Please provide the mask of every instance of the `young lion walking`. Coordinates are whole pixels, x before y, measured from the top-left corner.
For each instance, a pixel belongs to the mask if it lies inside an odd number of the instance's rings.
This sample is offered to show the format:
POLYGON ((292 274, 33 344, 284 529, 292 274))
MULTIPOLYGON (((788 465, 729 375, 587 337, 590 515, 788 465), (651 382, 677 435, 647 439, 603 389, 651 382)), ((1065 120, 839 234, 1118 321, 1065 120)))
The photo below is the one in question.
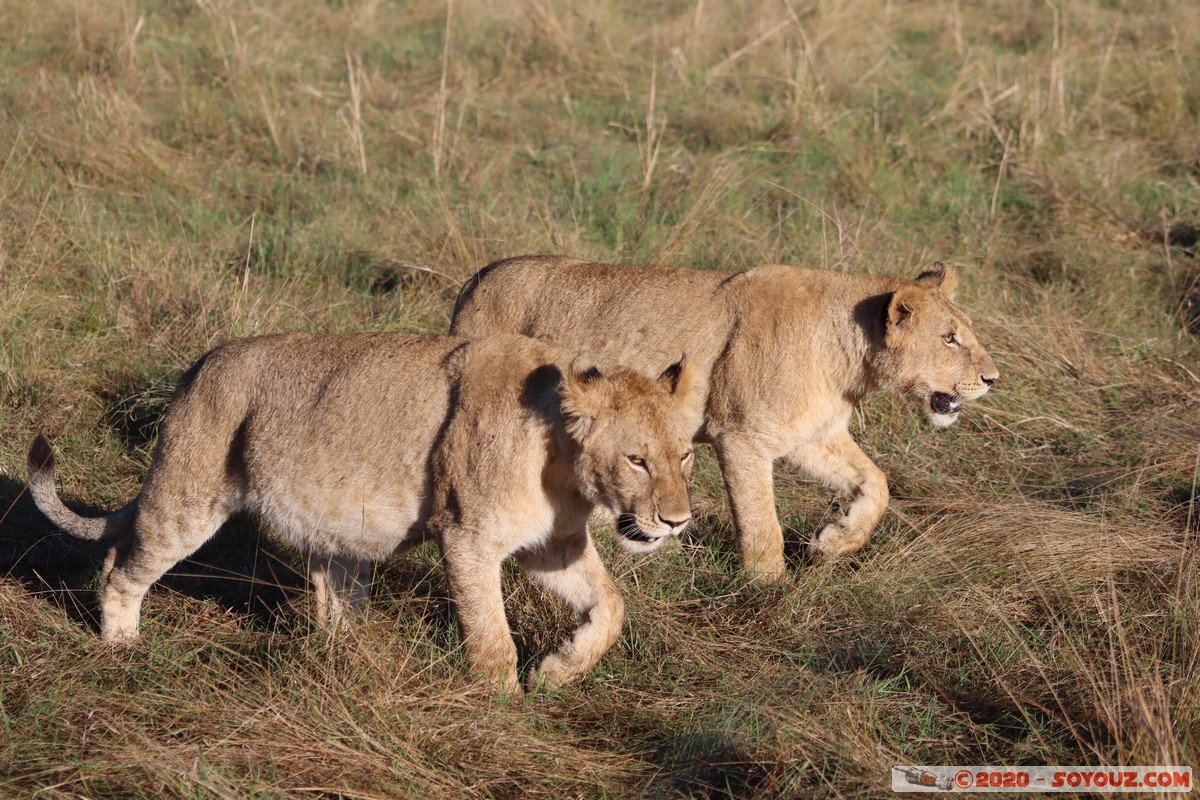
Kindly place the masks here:
POLYGON ((816 533, 808 546, 812 558, 830 558, 861 549, 888 506, 886 477, 850 437, 848 425, 854 406, 871 391, 888 390, 913 396, 934 426, 947 427, 957 420, 962 402, 982 397, 999 376, 996 366, 974 335, 970 319, 953 304, 955 272, 939 262, 913 280, 767 265, 741 273, 676 269, 627 268, 556 257, 529 255, 486 266, 465 284, 457 300, 451 333, 473 336, 507 332, 532 336, 596 360, 598 364, 654 369, 682 350, 690 355, 707 399, 703 425, 696 430, 697 440, 714 443, 729 495, 745 568, 768 580, 784 574, 782 533, 775 511, 772 477, 773 464, 778 459, 851 499, 845 514, 816 533))
POLYGON ((101 578, 101 637, 110 641, 137 637, 141 601, 151 585, 210 538, 230 515, 245 510, 267 522, 275 535, 308 553, 321 616, 330 623, 341 617, 345 591, 376 561, 432 533, 440 544, 469 662, 477 675, 510 690, 517 689, 516 649, 506 622, 501 589, 501 563, 513 554, 532 578, 565 600, 584 621, 569 641, 528 677, 554 686, 582 677, 615 642, 623 622, 623 602, 587 534, 586 521, 595 504, 619 514, 622 545, 633 551, 650 551, 683 529, 690 519, 687 484, 693 465, 691 436, 700 413, 691 368, 684 360, 673 364, 656 380, 627 369, 578 371, 564 366, 560 355, 547 345, 515 335, 481 340, 396 334, 282 335, 235 341, 212 350, 184 374, 166 414, 149 473, 137 499, 105 518, 83 518, 64 507, 55 491, 50 444, 40 435, 29 453, 30 489, 38 508, 65 531, 82 538, 116 540, 101 578))

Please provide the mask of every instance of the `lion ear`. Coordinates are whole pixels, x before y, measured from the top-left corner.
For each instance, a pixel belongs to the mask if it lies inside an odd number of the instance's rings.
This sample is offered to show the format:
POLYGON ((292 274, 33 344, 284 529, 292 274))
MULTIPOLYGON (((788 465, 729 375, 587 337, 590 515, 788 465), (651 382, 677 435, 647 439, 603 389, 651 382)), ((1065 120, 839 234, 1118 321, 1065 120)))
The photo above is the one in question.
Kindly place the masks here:
POLYGON ((658 378, 658 383, 674 395, 688 394, 692 389, 694 381, 694 371, 685 352, 678 361, 668 366, 658 378))
POLYGON ((953 299, 957 284, 957 269, 940 261, 936 261, 927 269, 921 272, 916 279, 917 283, 929 289, 939 290, 949 299, 953 299))
POLYGON ((694 429, 699 429, 702 424, 702 417, 705 400, 703 394, 704 384, 701 375, 684 352, 679 361, 667 367, 658 379, 658 383, 669 391, 676 402, 674 413, 694 429))
POLYGON ((564 372, 558 391, 564 416, 567 418, 568 431, 572 437, 577 439, 587 435, 604 409, 611 405, 611 386, 596 366, 583 367, 580 363, 580 359, 576 359, 564 372))
POLYGON ((912 328, 914 319, 921 311, 921 307, 929 300, 922 290, 916 287, 909 286, 898 290, 893 293, 887 309, 887 333, 889 337, 901 332, 906 332, 912 328))

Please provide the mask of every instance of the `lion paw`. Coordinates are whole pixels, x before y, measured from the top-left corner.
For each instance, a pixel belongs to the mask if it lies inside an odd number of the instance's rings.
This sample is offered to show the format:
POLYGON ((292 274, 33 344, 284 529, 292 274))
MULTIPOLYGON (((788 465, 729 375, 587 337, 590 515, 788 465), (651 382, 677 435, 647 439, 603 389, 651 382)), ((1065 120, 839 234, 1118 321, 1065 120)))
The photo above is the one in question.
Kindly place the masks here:
POLYGON ((578 671, 570 666, 567 660, 555 654, 548 656, 535 668, 527 675, 526 686, 530 691, 540 688, 556 689, 572 681, 577 677, 578 671))
POLYGON ((870 534, 860 534, 848 529, 837 523, 829 523, 819 529, 810 542, 807 550, 810 560, 816 563, 831 561, 847 553, 855 552, 865 545, 870 534))
POLYGON ((786 567, 782 556, 774 558, 761 557, 747 564, 747 572, 757 581, 764 584, 777 583, 786 576, 786 567))
POLYGON ((836 559, 837 553, 829 551, 823 547, 819 539, 815 538, 810 541, 807 550, 807 555, 810 562, 816 564, 824 563, 836 559))

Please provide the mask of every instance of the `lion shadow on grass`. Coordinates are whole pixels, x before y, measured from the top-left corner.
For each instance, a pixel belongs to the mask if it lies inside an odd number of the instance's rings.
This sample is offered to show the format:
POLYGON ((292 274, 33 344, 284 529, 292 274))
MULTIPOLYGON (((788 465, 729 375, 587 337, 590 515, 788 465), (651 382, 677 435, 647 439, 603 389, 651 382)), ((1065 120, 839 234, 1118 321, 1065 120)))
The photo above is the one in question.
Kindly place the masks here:
POLYGON ((736 800, 763 796, 771 778, 771 765, 760 761, 750 752, 723 732, 701 731, 692 733, 674 732, 665 735, 653 757, 654 762, 662 771, 660 779, 665 779, 675 794, 694 800, 736 800))
MULTIPOLYGON (((99 614, 95 591, 97 579, 111 543, 82 540, 60 531, 36 508, 24 482, 0 474, 0 576, 20 583, 29 593, 55 605, 80 624, 98 631, 99 614)), ((256 525, 247 520, 233 519, 195 554, 172 568, 157 584, 189 597, 214 601, 223 608, 252 618, 257 625, 275 625, 281 616, 279 611, 306 591, 306 579, 282 555, 263 544, 256 525)), ((84 516, 101 516, 107 511, 83 503, 66 500, 67 506, 84 516)))
MULTIPOLYGON (((305 613, 310 597, 301 557, 271 542, 253 519, 238 516, 227 522, 220 531, 193 555, 177 564, 155 585, 191 598, 214 602, 223 609, 248 618, 252 626, 265 629, 306 629, 305 613)), ((30 594, 56 606, 81 626, 99 631, 99 616, 96 583, 111 543, 81 540, 59 530, 36 508, 24 482, 0 474, 0 578, 19 582, 30 594)), ((376 571, 376 595, 386 595, 383 584, 409 595, 423 621, 440 630, 454 625, 450 602, 439 570, 431 570, 418 559, 401 558, 379 565, 376 571)), ((67 507, 84 516, 102 516, 107 511, 88 504, 66 499, 67 507)), ((371 599, 387 603, 386 596, 371 599)))

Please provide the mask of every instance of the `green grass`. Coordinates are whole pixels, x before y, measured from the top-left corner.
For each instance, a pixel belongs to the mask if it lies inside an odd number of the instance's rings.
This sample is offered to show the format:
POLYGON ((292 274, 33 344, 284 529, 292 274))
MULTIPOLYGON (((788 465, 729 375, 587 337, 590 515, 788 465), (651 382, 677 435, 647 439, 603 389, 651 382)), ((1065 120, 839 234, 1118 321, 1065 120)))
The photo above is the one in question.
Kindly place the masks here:
MULTIPOLYGON (((1188 0, 1055 3, 565 3, 415 3, 17 0, 0 9, 0 458, 0 797, 828 797, 888 794, 891 764, 1195 764, 1200 754, 1200 594, 1196 580, 1200 427, 1200 271, 1193 231, 1200 222, 1200 39, 1188 0), (136 494, 171 384, 208 347, 235 336, 290 330, 445 330, 458 285, 487 261, 533 251, 685 267, 741 269, 769 261, 908 275, 937 258, 963 266, 962 302, 1004 374, 997 390, 946 433, 932 433, 904 401, 880 396, 865 403, 855 434, 889 476, 894 501, 869 547, 840 564, 809 567, 799 556, 812 530, 835 512, 826 493, 781 470, 776 482, 793 575, 779 587, 748 586, 739 575, 719 472, 704 452, 693 491, 699 523, 679 546, 640 560, 615 551, 603 525, 596 536, 629 604, 622 640, 581 685, 501 703, 468 681, 442 576, 429 549, 391 560, 362 623, 336 641, 311 628, 298 559, 238 521, 168 577, 146 602, 142 643, 115 651, 96 641, 94 586, 103 550, 53 533, 24 495, 24 451, 38 429, 55 439, 62 492, 85 507, 112 508, 136 494)), ((526 666, 570 631, 569 613, 511 571, 509 612, 526 666)))

